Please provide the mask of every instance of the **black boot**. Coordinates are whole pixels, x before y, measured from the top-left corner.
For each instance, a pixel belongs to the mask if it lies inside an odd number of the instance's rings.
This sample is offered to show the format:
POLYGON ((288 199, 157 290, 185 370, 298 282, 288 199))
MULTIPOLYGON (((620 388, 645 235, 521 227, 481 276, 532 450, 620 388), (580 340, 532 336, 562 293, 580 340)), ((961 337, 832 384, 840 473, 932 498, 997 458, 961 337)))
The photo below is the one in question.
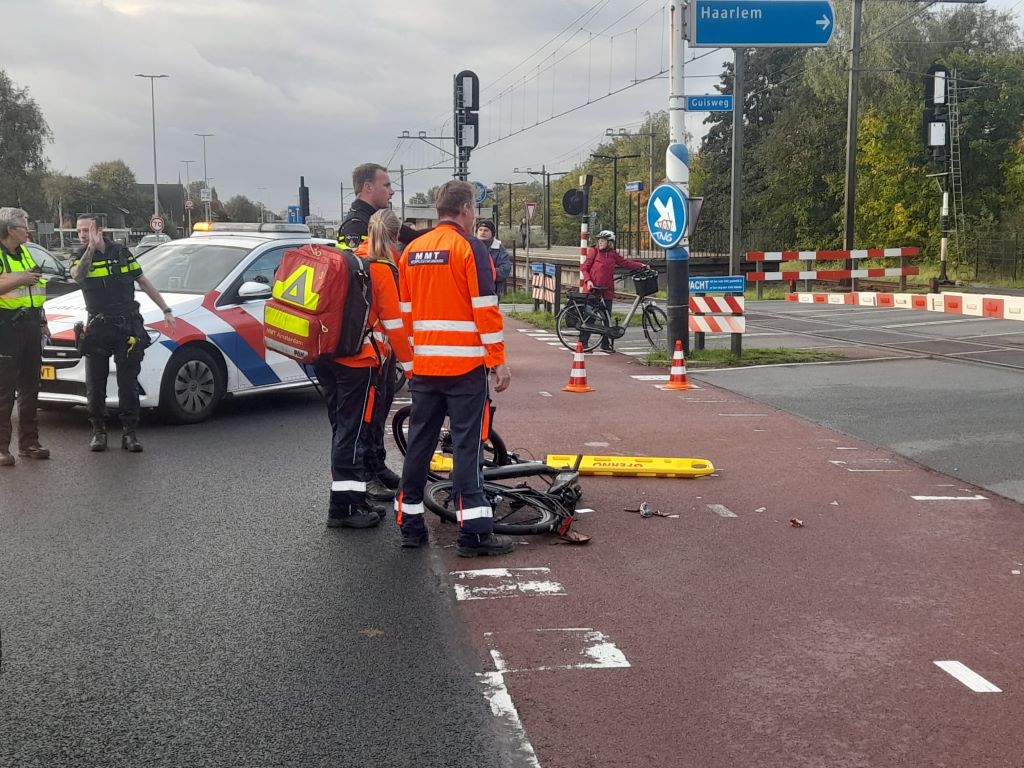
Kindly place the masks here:
POLYGON ((107 435, 106 426, 104 422, 97 420, 92 420, 93 433, 89 445, 90 450, 94 452, 101 452, 107 450, 107 435))
POLYGON ((137 439, 134 428, 125 428, 123 432, 122 440, 121 444, 123 449, 134 453, 143 452, 143 445, 137 439))

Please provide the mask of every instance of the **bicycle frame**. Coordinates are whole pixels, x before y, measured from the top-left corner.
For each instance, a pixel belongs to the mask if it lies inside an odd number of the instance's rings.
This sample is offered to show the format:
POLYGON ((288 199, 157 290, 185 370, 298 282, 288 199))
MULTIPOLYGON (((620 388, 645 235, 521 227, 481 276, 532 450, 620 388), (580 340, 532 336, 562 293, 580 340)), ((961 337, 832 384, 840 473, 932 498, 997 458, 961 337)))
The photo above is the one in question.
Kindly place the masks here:
MULTIPOLYGON (((642 306, 653 301, 649 296, 641 296, 637 295, 622 322, 606 327, 598 327, 584 323, 578 326, 579 330, 614 339, 618 339, 623 337, 630 322, 642 306)), ((603 298, 589 293, 586 301, 582 302, 577 299, 570 299, 570 303, 581 307, 585 306, 600 307, 602 311, 606 309, 603 298)))

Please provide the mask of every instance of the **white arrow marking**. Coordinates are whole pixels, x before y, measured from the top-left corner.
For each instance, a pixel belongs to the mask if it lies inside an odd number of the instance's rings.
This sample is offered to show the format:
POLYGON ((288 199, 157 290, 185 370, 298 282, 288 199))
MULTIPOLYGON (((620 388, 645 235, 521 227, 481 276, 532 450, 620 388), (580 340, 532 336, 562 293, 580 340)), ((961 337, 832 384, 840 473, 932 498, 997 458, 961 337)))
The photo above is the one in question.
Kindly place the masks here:
POLYGON ((828 29, 831 23, 827 17, 823 16, 820 20, 816 20, 815 24, 821 27, 823 31, 828 29))

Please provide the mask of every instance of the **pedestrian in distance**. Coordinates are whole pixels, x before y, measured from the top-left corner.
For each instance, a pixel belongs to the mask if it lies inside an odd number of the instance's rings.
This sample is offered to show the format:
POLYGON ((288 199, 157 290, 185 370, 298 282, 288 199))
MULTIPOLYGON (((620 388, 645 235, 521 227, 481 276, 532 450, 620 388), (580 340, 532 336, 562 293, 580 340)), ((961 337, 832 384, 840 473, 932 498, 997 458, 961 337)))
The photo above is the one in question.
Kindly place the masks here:
POLYGON ((481 220, 477 225, 476 234, 478 238, 482 240, 489 250, 495 270, 495 284, 496 292, 499 298, 504 295, 508 278, 511 273, 512 265, 511 260, 501 241, 496 238, 496 228, 493 222, 489 220, 481 220))
POLYGON ((405 248, 399 265, 401 306, 406 332, 413 340, 413 374, 410 384, 412 400, 407 451, 400 490, 395 502, 404 547, 419 547, 428 541, 423 499, 430 459, 435 449, 444 419, 448 417, 453 446, 452 479, 455 505, 459 510, 459 529, 456 550, 460 556, 499 555, 512 551, 512 539, 494 533, 492 511, 482 483, 482 444, 489 415, 489 378, 493 376, 495 392, 507 390, 511 378, 505 359, 502 318, 494 285, 494 269, 487 247, 473 235, 475 190, 470 183, 452 180, 442 185, 434 198, 440 221, 430 233, 420 236, 405 248))
POLYGON ((519 227, 520 248, 521 247, 525 249, 527 245, 529 227, 525 218, 522 218, 519 227))
POLYGON ((80 350, 86 361, 87 408, 92 428, 89 450, 100 452, 107 449, 106 402, 111 356, 115 366, 123 449, 135 453, 144 450, 136 435, 140 411, 138 378, 145 349, 151 341, 134 294, 136 285, 162 310, 164 322, 172 333, 175 327, 173 312, 154 285, 144 274, 134 256, 128 248, 105 237, 98 216, 84 215, 77 218, 76 227, 81 247, 72 254, 70 276, 81 286, 88 317, 80 343, 80 350))
MULTIPOLYGON (((615 249, 615 233, 609 230, 601 230, 597 237, 597 247, 589 248, 581 269, 581 275, 586 292, 599 292, 610 317, 612 312, 614 293, 614 271, 618 267, 634 270, 645 266, 642 262, 626 259, 615 249)), ((603 336, 600 348, 605 351, 612 351, 614 346, 609 336, 603 336)), ((589 333, 580 332, 580 340, 586 345, 589 339, 589 333)))
MULTIPOLYGON (((394 193, 390 178, 384 166, 374 163, 365 163, 356 167, 351 174, 356 197, 339 229, 338 240, 339 247, 359 248, 366 244, 371 217, 378 211, 390 209, 390 201, 394 193)), ((393 357, 383 363, 380 377, 379 404, 387 406, 382 414, 376 413, 364 436, 367 447, 365 457, 372 474, 369 483, 369 496, 375 500, 392 500, 399 484, 400 476, 387 467, 384 433, 387 414, 395 395, 396 363, 393 357)), ((403 244, 408 243, 420 233, 416 230, 403 224, 398 231, 398 240, 403 244)), ((397 265, 393 271, 397 282, 397 265)), ((388 257, 382 255, 380 259, 387 261, 388 257)))
POLYGON ((390 209, 376 211, 370 218, 365 248, 371 287, 369 312, 361 350, 353 356, 316 361, 313 366, 325 400, 332 429, 331 455, 332 483, 327 520, 327 527, 367 528, 377 526, 385 512, 374 507, 367 500, 367 487, 370 474, 366 464, 367 434, 373 419, 385 362, 395 356, 407 368, 411 363, 412 355, 402 319, 394 273, 386 261, 392 254, 391 248, 399 229, 398 219, 390 209))
POLYGON ((49 335, 43 304, 45 300, 45 281, 41 277, 41 270, 24 244, 29 241, 28 214, 24 209, 3 206, 0 210, 0 466, 13 466, 17 461, 9 449, 13 433, 11 418, 15 401, 18 406, 19 436, 19 456, 35 460, 49 459, 50 451, 39 444, 37 409, 43 343, 49 335))

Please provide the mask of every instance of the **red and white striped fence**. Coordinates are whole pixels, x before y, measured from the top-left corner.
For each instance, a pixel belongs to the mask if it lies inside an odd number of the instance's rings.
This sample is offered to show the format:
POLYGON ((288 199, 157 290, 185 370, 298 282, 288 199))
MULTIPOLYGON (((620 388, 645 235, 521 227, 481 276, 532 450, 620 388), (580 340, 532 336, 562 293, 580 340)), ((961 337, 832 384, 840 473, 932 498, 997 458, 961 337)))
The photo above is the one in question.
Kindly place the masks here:
POLYGON ((746 276, 748 281, 759 282, 801 280, 835 280, 880 277, 901 277, 901 288, 905 288, 905 277, 919 274, 918 267, 907 264, 906 260, 919 255, 921 249, 914 247, 901 247, 897 248, 846 250, 746 252, 746 260, 754 262, 777 262, 798 261, 802 262, 891 258, 899 258, 899 267, 874 267, 863 269, 829 269, 823 270, 809 269, 749 272, 746 276))
POLYGON ((701 296, 689 298, 689 330, 696 333, 745 333, 744 300, 743 296, 701 296))
POLYGON ((1024 297, 987 294, 971 294, 951 292, 922 294, 872 292, 834 293, 799 293, 786 294, 786 301, 811 304, 852 305, 926 310, 954 314, 1001 319, 1024 321, 1024 297))

